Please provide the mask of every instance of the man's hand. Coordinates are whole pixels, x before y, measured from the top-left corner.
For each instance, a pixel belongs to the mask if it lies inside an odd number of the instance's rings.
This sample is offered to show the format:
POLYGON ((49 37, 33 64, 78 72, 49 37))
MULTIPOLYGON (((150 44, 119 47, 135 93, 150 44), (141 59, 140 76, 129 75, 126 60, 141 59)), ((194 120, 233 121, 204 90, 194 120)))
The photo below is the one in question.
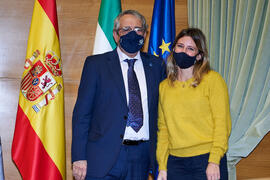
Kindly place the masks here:
POLYGON ((167 171, 163 170, 160 170, 159 173, 157 180, 167 180, 167 171))
POLYGON ((207 180, 219 180, 220 178, 220 172, 219 165, 211 162, 209 162, 206 170, 207 180))
POLYGON ((85 160, 79 160, 81 161, 77 161, 73 162, 73 175, 76 180, 84 180, 86 175, 87 169, 87 161, 85 160))

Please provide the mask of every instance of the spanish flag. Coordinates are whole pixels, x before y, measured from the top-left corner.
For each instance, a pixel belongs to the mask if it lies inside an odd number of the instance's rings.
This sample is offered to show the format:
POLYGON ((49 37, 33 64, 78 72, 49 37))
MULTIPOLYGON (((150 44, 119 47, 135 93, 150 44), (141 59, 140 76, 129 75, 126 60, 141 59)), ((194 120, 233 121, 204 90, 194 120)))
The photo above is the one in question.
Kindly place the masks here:
POLYGON ((64 112, 64 97, 62 65, 60 50, 58 24, 57 17, 56 4, 55 0, 35 0, 29 36, 25 63, 20 88, 19 99, 16 122, 12 146, 12 158, 20 172, 23 179, 28 180, 52 180, 65 179, 66 174, 65 151, 65 135, 64 112))

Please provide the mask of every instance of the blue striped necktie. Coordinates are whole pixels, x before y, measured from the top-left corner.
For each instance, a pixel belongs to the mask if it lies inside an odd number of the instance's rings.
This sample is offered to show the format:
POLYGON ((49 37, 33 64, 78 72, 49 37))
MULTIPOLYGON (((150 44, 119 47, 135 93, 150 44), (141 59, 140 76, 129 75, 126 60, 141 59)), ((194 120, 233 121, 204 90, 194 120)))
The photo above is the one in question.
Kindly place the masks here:
POLYGON ((129 126, 136 132, 138 132, 143 125, 143 112, 142 108, 141 95, 139 85, 134 68, 134 64, 137 59, 125 59, 127 60, 123 60, 128 63, 129 68, 128 69, 128 82, 129 102, 129 106, 128 104, 129 109, 127 123, 127 127, 129 127, 129 126))

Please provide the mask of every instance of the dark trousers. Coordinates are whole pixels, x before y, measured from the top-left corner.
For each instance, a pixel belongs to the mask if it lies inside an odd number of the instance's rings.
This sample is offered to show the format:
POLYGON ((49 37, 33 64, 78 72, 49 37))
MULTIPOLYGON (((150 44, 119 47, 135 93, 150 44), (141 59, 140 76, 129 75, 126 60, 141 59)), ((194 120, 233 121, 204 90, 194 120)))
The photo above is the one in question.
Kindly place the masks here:
MULTIPOLYGON (((207 180, 206 171, 206 169, 208 165, 209 153, 201 155, 190 157, 177 157, 170 155, 169 154, 167 165, 167 179, 170 180, 207 180)), ((224 155, 220 162, 220 180, 228 180, 228 176, 227 161, 226 155, 224 155)))
POLYGON ((87 176, 86 179, 89 180, 147 180, 148 178, 148 174, 150 165, 149 150, 149 142, 143 142, 137 145, 122 145, 121 148, 118 159, 112 168, 106 176, 102 178, 96 178, 87 176))

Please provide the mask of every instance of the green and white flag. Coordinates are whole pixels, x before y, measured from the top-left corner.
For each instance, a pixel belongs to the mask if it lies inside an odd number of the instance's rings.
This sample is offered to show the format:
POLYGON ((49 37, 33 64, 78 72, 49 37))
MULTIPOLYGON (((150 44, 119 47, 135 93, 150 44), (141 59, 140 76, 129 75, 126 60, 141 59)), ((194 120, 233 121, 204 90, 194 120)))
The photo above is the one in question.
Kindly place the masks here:
POLYGON ((110 51, 116 48, 116 44, 113 38, 113 28, 114 20, 121 11, 121 0, 101 0, 101 2, 98 20, 94 45, 93 52, 93 54, 99 54, 110 51))

